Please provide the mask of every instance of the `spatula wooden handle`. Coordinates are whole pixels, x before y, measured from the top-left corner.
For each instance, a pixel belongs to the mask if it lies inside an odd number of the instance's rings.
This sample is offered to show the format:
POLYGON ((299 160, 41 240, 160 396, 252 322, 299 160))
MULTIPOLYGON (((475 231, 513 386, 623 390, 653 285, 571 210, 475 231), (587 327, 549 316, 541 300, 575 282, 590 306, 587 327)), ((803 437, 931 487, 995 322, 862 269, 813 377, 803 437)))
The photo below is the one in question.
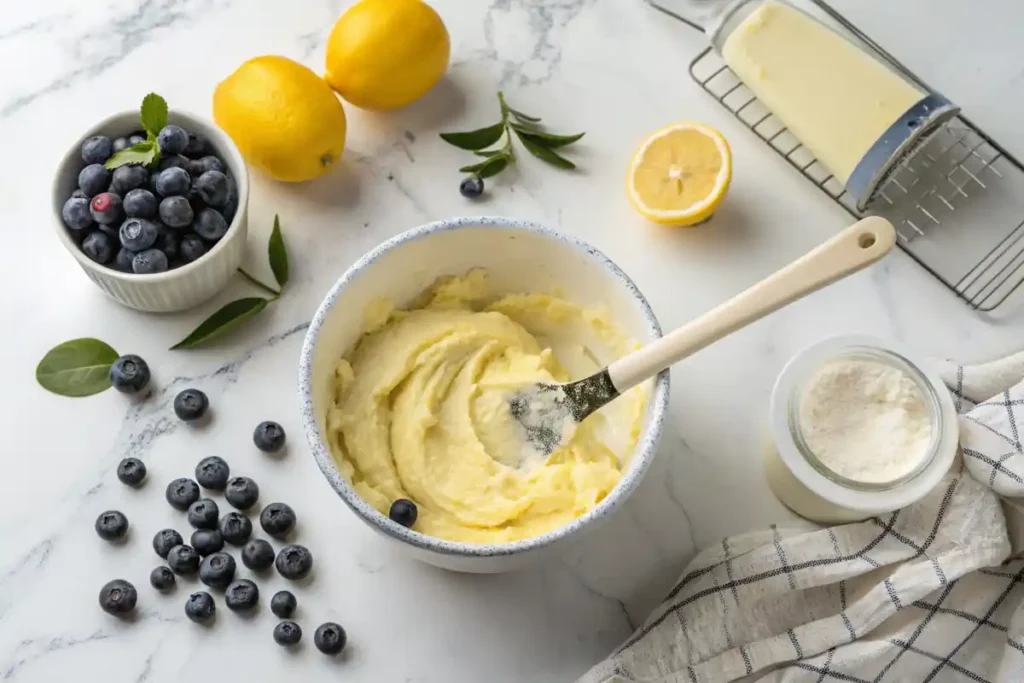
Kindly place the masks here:
POLYGON ((896 240, 895 230, 887 220, 879 217, 868 217, 851 226, 794 262, 709 312, 611 364, 608 371, 615 388, 621 393, 704 347, 786 305, 878 261, 892 249, 896 240))

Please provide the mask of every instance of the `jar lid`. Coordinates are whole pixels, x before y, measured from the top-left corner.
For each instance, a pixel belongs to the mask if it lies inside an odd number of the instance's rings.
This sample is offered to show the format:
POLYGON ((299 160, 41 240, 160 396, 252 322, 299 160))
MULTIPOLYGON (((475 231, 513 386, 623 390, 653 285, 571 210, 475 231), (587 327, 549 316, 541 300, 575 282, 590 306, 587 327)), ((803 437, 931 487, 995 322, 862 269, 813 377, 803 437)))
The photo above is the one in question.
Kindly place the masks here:
POLYGON ((816 495, 835 505, 866 513, 888 512, 916 502, 936 486, 952 465, 958 447, 959 423, 952 397, 937 373, 914 361, 912 355, 899 345, 868 336, 852 335, 827 339, 809 347, 792 358, 780 373, 772 392, 770 412, 773 435, 780 457, 795 477, 816 495), (849 487, 827 476, 812 465, 803 455, 794 441, 790 429, 790 399, 800 383, 810 374, 829 361, 858 350, 875 350, 895 354, 917 369, 931 387, 938 399, 941 416, 937 450, 931 461, 914 476, 891 487, 876 490, 849 487))

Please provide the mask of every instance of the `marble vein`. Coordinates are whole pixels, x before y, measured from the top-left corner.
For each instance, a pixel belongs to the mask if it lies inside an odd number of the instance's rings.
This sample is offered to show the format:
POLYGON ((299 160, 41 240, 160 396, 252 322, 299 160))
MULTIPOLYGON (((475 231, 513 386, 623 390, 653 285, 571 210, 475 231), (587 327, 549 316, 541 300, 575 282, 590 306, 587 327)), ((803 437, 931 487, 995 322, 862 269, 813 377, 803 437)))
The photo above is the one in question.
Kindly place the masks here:
POLYGON ((218 0, 143 0, 128 11, 103 14, 101 22, 71 39, 69 49, 74 58, 66 61, 73 66, 54 79, 34 89, 17 96, 0 106, 0 119, 11 116, 46 96, 69 88, 81 81, 95 79, 121 62, 152 39, 156 33, 164 29, 179 28, 195 21, 222 3, 218 0))

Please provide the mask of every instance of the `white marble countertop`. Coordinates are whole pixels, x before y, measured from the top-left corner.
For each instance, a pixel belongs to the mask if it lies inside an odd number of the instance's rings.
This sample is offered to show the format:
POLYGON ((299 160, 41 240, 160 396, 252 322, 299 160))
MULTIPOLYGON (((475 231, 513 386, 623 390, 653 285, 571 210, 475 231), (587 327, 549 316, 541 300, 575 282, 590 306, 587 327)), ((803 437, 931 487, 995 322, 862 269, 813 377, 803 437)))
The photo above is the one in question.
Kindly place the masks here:
MULTIPOLYGON (((325 36, 348 0, 56 0, 0 3, 0 129, 3 133, 0 198, 5 226, 0 275, 10 373, 3 396, 4 474, 0 481, 0 679, 17 682, 71 680, 168 683, 202 675, 210 680, 402 681, 458 683, 573 680, 631 632, 696 550, 722 536, 793 519, 768 492, 759 465, 767 398, 780 366, 801 347, 826 335, 859 332, 900 340, 922 353, 979 361, 1020 347, 1024 323, 1018 314, 983 319, 901 253, 702 352, 674 368, 671 414, 658 463, 629 503, 572 555, 511 575, 463 577, 404 560, 350 514, 320 475, 302 439, 295 392, 297 358, 305 325, 328 287, 360 253, 404 229, 444 216, 491 213, 535 219, 591 240, 633 276, 668 329, 680 324, 781 266, 844 226, 848 219, 688 80, 686 66, 703 39, 636 0, 435 1, 453 36, 453 63, 447 78, 423 100, 396 114, 370 115, 349 107, 349 146, 342 168, 318 182, 290 187, 254 177, 250 216, 253 254, 262 252, 274 212, 282 216, 294 277, 284 298, 243 330, 211 348, 186 353, 166 350, 229 295, 187 314, 149 317, 117 306, 88 282, 51 233, 48 190, 55 162, 81 130, 112 111, 132 107, 152 89, 176 106, 208 114, 213 86, 241 62, 262 52, 286 54, 319 69, 325 36), (248 620, 224 611, 213 629, 198 628, 186 621, 181 606, 194 585, 184 580, 170 598, 153 594, 146 577, 157 561, 150 548, 152 533, 166 525, 187 526, 162 500, 163 484, 215 453, 262 484, 263 500, 291 502, 302 520, 301 538, 318 558, 314 582, 297 590, 306 647, 295 655, 273 645, 269 609, 248 620), (675 119, 703 119, 722 129, 733 145, 737 171, 728 201, 710 225, 693 230, 660 230, 634 214, 621 187, 627 158, 646 133, 675 119), (515 106, 544 115, 556 128, 589 132, 575 155, 584 171, 565 175, 526 158, 520 170, 494 183, 486 202, 472 203, 458 195, 456 168, 466 157, 438 139, 437 132, 491 123, 499 86, 515 106), (49 395, 34 383, 33 368, 48 347, 78 336, 95 336, 147 359, 154 370, 155 396, 135 406, 113 391, 80 401, 49 395), (100 585, 115 576, 132 579, 141 591, 138 620, 124 624, 100 612, 95 600, 100 585), (215 419, 202 430, 184 429, 171 413, 169 399, 184 386, 198 386, 210 395, 215 419), (290 450, 281 461, 260 456, 251 445, 251 429, 263 419, 278 419, 289 432, 290 450), (328 618, 341 622, 351 635, 348 657, 333 662, 312 649, 312 630, 328 618), (122 509, 134 524, 129 545, 109 548, 91 529, 98 511, 122 509), (136 492, 117 483, 113 467, 129 453, 149 464, 150 484, 136 492)), ((1024 136, 1008 100, 1024 103, 1019 37, 1010 30, 1024 15, 999 0, 971 3, 971 21, 938 10, 879 21, 883 0, 859 3, 860 11, 894 37, 893 21, 925 22, 921 31, 904 32, 926 58, 926 75, 1019 155, 1024 136)), ((263 580, 264 600, 284 583, 263 580)), ((965 4, 949 1, 941 6, 966 13, 965 4)))

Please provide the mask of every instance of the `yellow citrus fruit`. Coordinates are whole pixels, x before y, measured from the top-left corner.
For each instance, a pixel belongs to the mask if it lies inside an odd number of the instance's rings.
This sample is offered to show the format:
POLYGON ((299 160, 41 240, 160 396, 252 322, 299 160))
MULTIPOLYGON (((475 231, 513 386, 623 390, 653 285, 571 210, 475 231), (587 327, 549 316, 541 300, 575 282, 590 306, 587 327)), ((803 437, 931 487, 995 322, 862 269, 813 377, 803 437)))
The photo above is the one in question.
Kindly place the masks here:
POLYGON ((216 87, 213 98, 213 114, 215 122, 231 137, 248 163, 277 180, 295 182, 313 179, 328 171, 342 157, 346 133, 346 117, 341 103, 328 85, 310 69, 292 60, 277 56, 262 56, 247 61, 216 87))
POLYGON ((349 9, 338 19, 327 41, 325 81, 347 101, 359 107, 374 110, 388 110, 405 106, 423 95, 439 81, 447 68, 450 52, 450 39, 445 25, 435 10, 420 0, 362 0, 349 9))
POLYGON ((684 226, 700 223, 711 216, 724 197, 730 184, 732 171, 731 152, 726 140, 718 130, 697 123, 682 122, 667 126, 655 132, 642 143, 631 161, 627 178, 627 192, 636 209, 647 218, 660 224, 684 226))

